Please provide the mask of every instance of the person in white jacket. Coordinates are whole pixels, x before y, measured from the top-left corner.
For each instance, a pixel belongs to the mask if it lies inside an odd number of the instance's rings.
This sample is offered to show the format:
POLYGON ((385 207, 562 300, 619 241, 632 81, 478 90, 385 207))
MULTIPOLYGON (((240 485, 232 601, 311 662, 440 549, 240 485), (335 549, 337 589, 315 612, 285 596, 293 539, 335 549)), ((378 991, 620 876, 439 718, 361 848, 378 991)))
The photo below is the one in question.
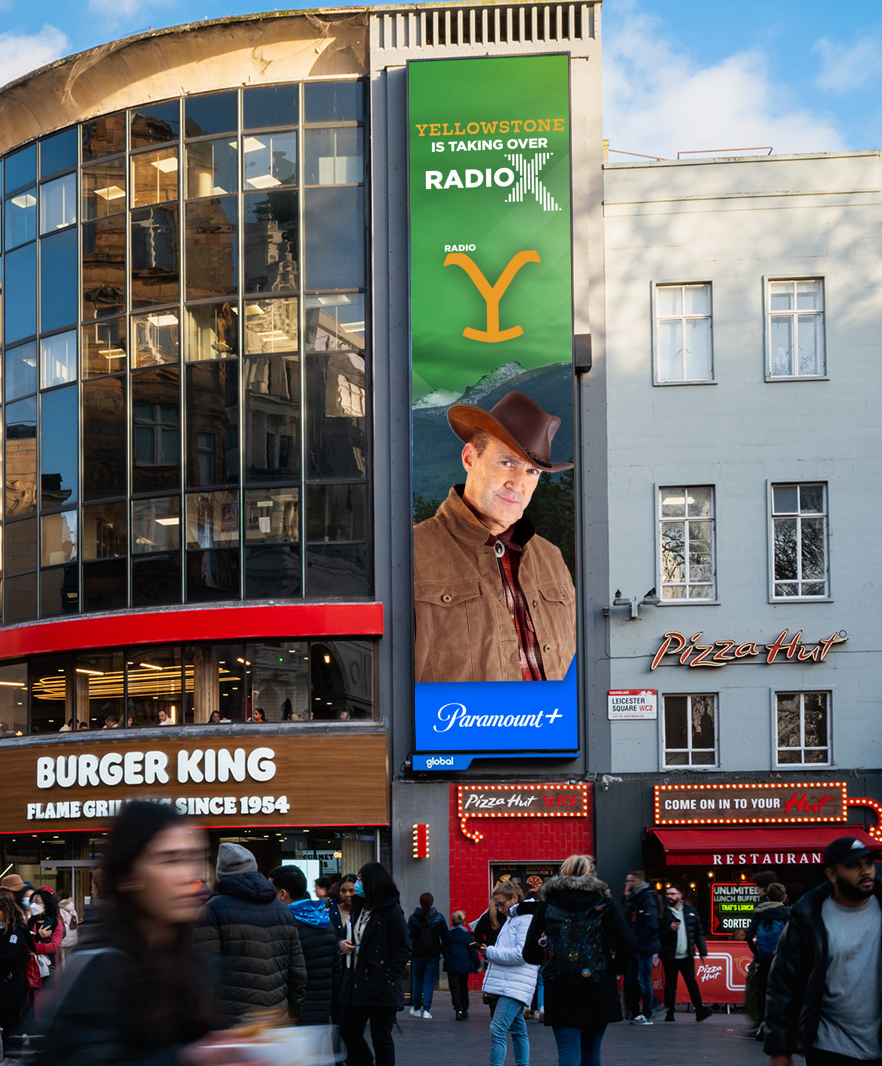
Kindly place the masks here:
POLYGON ((496 886, 493 896, 493 903, 506 918, 495 945, 479 947, 479 951, 489 962, 483 984, 483 991, 486 995, 498 997, 491 1017, 489 1066, 503 1066, 507 1049, 507 1034, 511 1032, 515 1066, 529 1066, 529 1041, 523 1011, 531 1004, 537 980, 539 966, 524 962, 522 951, 531 922, 535 901, 523 901, 523 892, 518 884, 507 882, 496 886))

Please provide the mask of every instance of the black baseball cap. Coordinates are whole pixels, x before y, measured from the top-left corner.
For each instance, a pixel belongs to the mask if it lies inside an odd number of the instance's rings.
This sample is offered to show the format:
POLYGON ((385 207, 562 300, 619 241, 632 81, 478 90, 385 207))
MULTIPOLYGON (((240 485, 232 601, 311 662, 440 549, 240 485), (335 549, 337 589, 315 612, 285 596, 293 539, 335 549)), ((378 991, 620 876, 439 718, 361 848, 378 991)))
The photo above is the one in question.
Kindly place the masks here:
POLYGON ((864 841, 850 836, 845 836, 834 839, 827 847, 824 854, 824 865, 828 868, 840 863, 845 864, 856 862, 871 856, 878 862, 882 857, 882 842, 878 848, 868 847, 864 841))

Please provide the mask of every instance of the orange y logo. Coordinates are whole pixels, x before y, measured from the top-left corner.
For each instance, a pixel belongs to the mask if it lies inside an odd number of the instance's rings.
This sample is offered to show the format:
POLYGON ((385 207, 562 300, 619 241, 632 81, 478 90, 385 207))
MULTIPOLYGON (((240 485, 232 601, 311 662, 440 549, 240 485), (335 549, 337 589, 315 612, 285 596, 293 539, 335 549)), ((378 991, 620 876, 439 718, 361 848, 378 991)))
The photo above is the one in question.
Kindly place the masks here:
POLYGON ((508 263, 495 284, 491 286, 479 268, 469 255, 457 252, 448 254, 443 265, 457 265, 465 271, 486 302, 486 330, 478 330, 467 326, 463 331, 463 335, 470 339, 493 343, 512 339, 522 335, 524 331, 520 325, 504 330, 499 329, 499 304, 503 295, 522 266, 529 262, 541 263, 541 259, 538 253, 532 250, 521 250, 508 263))

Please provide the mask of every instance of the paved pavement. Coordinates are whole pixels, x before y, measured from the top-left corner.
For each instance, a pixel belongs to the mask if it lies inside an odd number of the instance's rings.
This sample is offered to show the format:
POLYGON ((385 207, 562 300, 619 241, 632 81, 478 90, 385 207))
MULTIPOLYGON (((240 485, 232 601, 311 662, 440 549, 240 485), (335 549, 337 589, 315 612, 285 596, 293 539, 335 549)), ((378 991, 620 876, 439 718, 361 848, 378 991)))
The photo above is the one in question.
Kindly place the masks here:
MULTIPOLYGON (((675 1024, 657 1020, 652 1027, 621 1023, 608 1027, 602 1047, 603 1066, 696 1066, 707 1062, 717 1066, 766 1066, 768 1061, 759 1043, 746 1035, 751 1023, 744 1013, 720 1014, 696 1024, 693 1013, 678 1013, 675 1024)), ((397 1066, 486 1066, 489 1055, 489 1011, 480 1001, 480 994, 474 996, 467 1022, 455 1022, 447 993, 438 992, 434 1000, 432 1021, 413 1018, 406 1011, 398 1015, 401 1032, 395 1031, 397 1066)), ((531 1047, 531 1066, 557 1066, 557 1054, 551 1029, 531 1019, 527 1024, 531 1047)), ((510 1047, 505 1066, 514 1062, 510 1047)))

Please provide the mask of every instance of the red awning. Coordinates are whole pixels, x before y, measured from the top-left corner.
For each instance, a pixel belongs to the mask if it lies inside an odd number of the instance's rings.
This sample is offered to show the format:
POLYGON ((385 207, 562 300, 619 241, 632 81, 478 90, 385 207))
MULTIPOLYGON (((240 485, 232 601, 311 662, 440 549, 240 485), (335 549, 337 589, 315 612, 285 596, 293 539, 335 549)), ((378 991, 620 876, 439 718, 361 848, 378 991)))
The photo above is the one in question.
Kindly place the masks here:
POLYGON ((758 866, 821 865, 826 845, 840 836, 853 836, 865 842, 868 846, 882 851, 882 843, 871 838, 863 827, 840 824, 832 825, 784 828, 761 828, 752 826, 741 829, 689 829, 648 827, 649 840, 655 839, 663 848, 667 865, 678 866, 758 866))

